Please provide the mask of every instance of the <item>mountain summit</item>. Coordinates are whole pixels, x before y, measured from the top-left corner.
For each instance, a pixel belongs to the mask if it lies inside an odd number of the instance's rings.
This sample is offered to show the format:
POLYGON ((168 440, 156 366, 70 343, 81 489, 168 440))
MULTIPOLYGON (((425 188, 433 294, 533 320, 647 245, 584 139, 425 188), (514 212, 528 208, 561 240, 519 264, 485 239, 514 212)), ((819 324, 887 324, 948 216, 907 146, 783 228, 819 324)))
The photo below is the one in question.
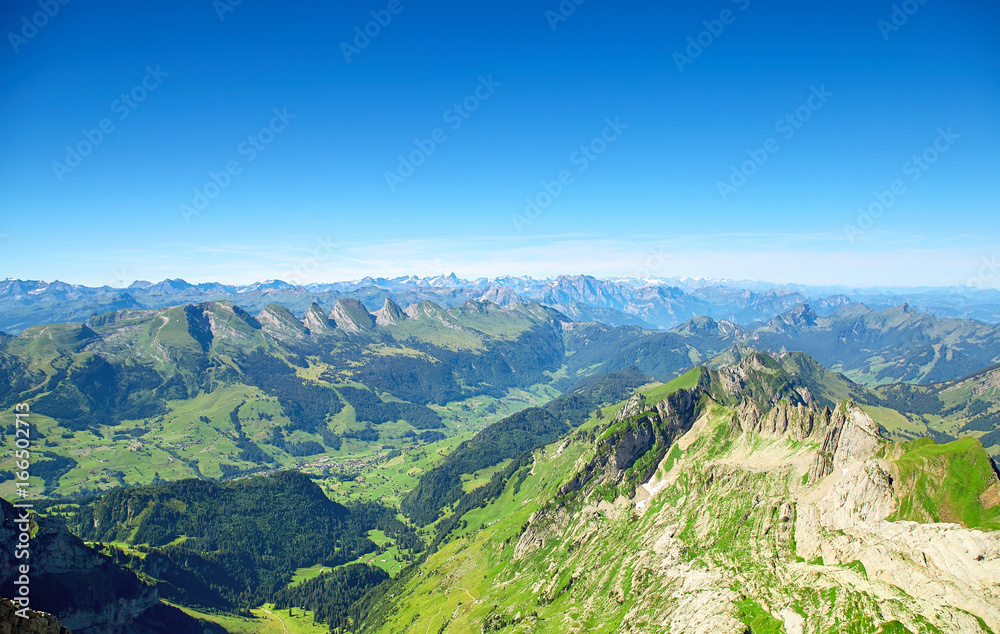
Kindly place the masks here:
POLYGON ((852 400, 825 407, 772 356, 753 352, 718 370, 697 369, 667 385, 644 389, 531 456, 474 516, 480 530, 457 529, 428 560, 391 588, 366 625, 372 631, 401 631, 404 627, 449 631, 660 631, 697 633, 893 631, 985 632, 1000 629, 1000 481, 981 445, 971 438, 940 446, 927 439, 905 443, 885 441, 874 421, 852 400))

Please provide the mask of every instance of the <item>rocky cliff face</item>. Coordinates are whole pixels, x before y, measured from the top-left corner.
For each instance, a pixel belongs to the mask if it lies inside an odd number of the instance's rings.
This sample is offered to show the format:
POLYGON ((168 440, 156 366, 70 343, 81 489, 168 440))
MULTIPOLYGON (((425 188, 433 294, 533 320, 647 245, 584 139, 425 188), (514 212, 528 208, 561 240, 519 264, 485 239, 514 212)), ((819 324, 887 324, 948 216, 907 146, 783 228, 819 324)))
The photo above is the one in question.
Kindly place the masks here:
POLYGON ((285 307, 277 304, 269 304, 257 315, 256 319, 261 325, 262 330, 281 341, 288 342, 295 342, 307 338, 310 334, 310 330, 285 307))
POLYGON ((404 311, 395 303, 391 300, 387 298, 384 303, 383 307, 375 313, 376 323, 381 326, 392 325, 398 325, 408 318, 404 311))
POLYGON ((620 588, 618 602, 634 605, 621 619, 633 629, 669 625, 670 632, 745 632, 747 611, 761 611, 782 624, 785 632, 823 631, 839 622, 838 631, 866 631, 863 627, 895 621, 912 631, 979 632, 981 621, 995 631, 1000 628, 1000 534, 955 525, 887 521, 899 503, 878 427, 856 404, 847 401, 834 412, 784 403, 760 417, 737 417, 738 427, 731 435, 733 408, 712 408, 679 439, 669 470, 664 464, 630 502, 612 505, 593 496, 534 516, 518 539, 514 556, 531 560, 532 553, 584 550, 568 561, 582 598, 602 587, 620 588), (609 547, 621 556, 621 566, 593 565, 607 560, 609 547), (611 528, 619 523, 630 532, 625 543, 611 528))
POLYGON ((311 334, 319 336, 332 335, 336 326, 332 324, 319 305, 314 302, 310 306, 303 319, 303 325, 308 328, 311 334))
MULTIPOLYGON (((134 622, 145 612, 159 603, 157 592, 139 580, 136 575, 117 566, 107 557, 92 550, 59 523, 45 520, 39 527, 31 541, 30 606, 56 615, 65 627, 77 634, 111 634, 134 622)), ((0 536, 0 591, 5 596, 12 596, 16 564, 25 561, 14 558, 15 531, 13 523, 16 512, 10 503, 0 499, 0 508, 3 518, 0 536)))
POLYGON ((0 598, 0 634, 71 634, 69 629, 61 625, 58 619, 51 614, 30 610, 23 614, 27 614, 27 618, 18 615, 19 606, 8 599, 0 598))
POLYGON ((330 315, 331 320, 342 330, 349 333, 353 333, 372 330, 375 325, 375 320, 360 301, 353 299, 338 299, 330 315))
MULTIPOLYGON (((394 610, 402 616, 381 631, 400 631, 403 625, 449 631, 585 632, 590 630, 714 634, 836 632, 983 632, 1000 630, 1000 531, 973 528, 961 523, 891 521, 914 494, 901 489, 900 462, 912 448, 883 440, 871 418, 851 400, 832 408, 821 407, 764 358, 710 376, 711 380, 656 400, 635 396, 623 404, 615 418, 588 435, 581 432, 535 454, 534 468, 512 499, 497 501, 476 516, 488 528, 446 546, 401 593, 394 610), (619 485, 630 467, 644 464, 648 456, 660 456, 633 494, 619 485), (681 425, 661 455, 655 439, 667 422, 686 420, 681 412, 695 413, 697 419, 681 425), (474 601, 436 605, 448 599, 431 599, 443 585, 465 589, 474 601)), ((1000 485, 992 469, 980 470, 976 483, 961 471, 924 470, 918 475, 932 493, 956 479, 971 488, 966 505, 978 505, 971 516, 993 528, 1000 525, 1000 517, 984 499, 1000 485)), ((935 445, 934 455, 953 449, 935 445)))

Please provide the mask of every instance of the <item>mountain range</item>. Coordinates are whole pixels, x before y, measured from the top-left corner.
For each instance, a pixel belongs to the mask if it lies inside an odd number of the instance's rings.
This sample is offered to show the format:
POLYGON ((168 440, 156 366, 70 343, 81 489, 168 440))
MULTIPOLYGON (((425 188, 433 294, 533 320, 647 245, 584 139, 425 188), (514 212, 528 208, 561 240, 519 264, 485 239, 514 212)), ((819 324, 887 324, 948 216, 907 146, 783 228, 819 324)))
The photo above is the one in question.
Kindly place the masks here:
POLYGON ((978 290, 968 287, 899 289, 860 289, 769 284, 760 282, 682 278, 652 279, 622 278, 612 280, 579 275, 537 280, 529 277, 505 277, 464 280, 452 275, 433 277, 365 278, 355 281, 296 285, 276 280, 244 285, 213 283, 190 284, 178 278, 155 283, 138 281, 126 286, 89 287, 64 283, 7 279, 0 283, 0 331, 15 333, 33 325, 87 320, 91 315, 124 308, 146 309, 209 301, 229 301, 254 314, 269 303, 281 303, 301 317, 314 302, 329 312, 338 298, 360 299, 371 312, 380 308, 386 298, 403 305, 429 300, 448 308, 471 300, 504 304, 537 302, 554 308, 577 321, 599 321, 612 325, 635 325, 652 329, 669 329, 697 315, 746 325, 776 316, 806 302, 822 315, 846 304, 861 303, 874 308, 885 308, 906 303, 921 312, 941 317, 973 318, 992 323, 1000 322, 1000 290, 978 290))
POLYGON ((606 408, 563 437, 534 450, 491 486, 492 494, 447 527, 448 535, 434 552, 386 586, 365 613, 360 632, 451 631, 515 632, 620 631, 707 633, 818 632, 991 632, 1000 627, 1000 484, 994 466, 972 438, 941 445, 929 439, 898 443, 883 439, 875 422, 850 398, 829 408, 776 357, 751 353, 718 370, 696 369, 673 383, 642 390, 612 408, 606 408))
MULTIPOLYGON (((733 349, 718 367, 696 367, 667 383, 645 382, 636 370, 592 377, 541 408, 525 408, 482 430, 429 466, 412 492, 420 502, 400 505, 402 516, 376 502, 344 506, 331 502, 311 476, 285 472, 219 484, 195 479, 112 491, 96 499, 44 505, 40 547, 57 538, 61 559, 40 561, 40 589, 66 593, 38 605, 67 622, 87 624, 86 634, 131 627, 142 632, 199 632, 247 624, 227 616, 266 600, 265 609, 312 614, 335 632, 481 632, 651 631, 730 634, 777 632, 990 632, 1000 628, 1000 485, 995 466, 975 437, 939 444, 931 438, 890 441, 865 406, 839 392, 868 389, 822 367, 802 353, 767 354, 749 349, 733 349), (68 589, 68 578, 96 571, 119 584, 100 591, 68 589), (387 556, 406 549, 409 564, 392 577, 373 564, 387 556), (122 593, 109 622, 96 593, 122 593), (96 553, 67 531, 63 523, 93 543, 96 553), (313 561, 321 571, 292 581, 313 561)), ((400 473, 422 459, 415 447, 394 457, 374 474, 400 473)))
MULTIPOLYGON (((894 415, 873 414, 894 439, 930 435, 943 440, 964 435, 981 436, 992 454, 1000 451, 1000 418, 993 388, 957 388, 953 385, 992 385, 996 374, 988 369, 1000 362, 1000 327, 975 321, 922 315, 906 305, 879 311, 852 303, 822 317, 804 305, 753 328, 699 316, 667 331, 576 321, 540 303, 501 305, 470 300, 448 309, 426 300, 403 309, 388 298, 373 314, 357 299, 341 298, 328 313, 313 303, 300 319, 284 306, 270 303, 254 316, 226 300, 146 310, 121 309, 78 323, 33 326, 0 342, 0 408, 30 402, 38 436, 49 439, 34 467, 44 489, 63 495, 186 477, 220 477, 305 464, 325 456, 365 455, 384 447, 405 448, 482 427, 519 408, 543 403, 588 377, 633 369, 651 379, 669 380, 697 364, 717 365, 733 360, 734 351, 747 347, 774 352, 799 351, 815 359, 809 373, 833 371, 836 398, 851 396, 867 406, 888 408, 894 415)), ((0 489, 14 485, 9 459, 0 460, 0 489)))
MULTIPOLYGON (((264 631, 275 625, 350 631, 506 631, 851 632, 992 631, 1000 601, 1000 487, 990 455, 1000 455, 1000 326, 976 320, 929 315, 906 303, 881 309, 850 302, 817 310, 807 302, 749 324, 697 314, 666 330, 577 319, 550 304, 571 305, 569 296, 553 290, 543 301, 419 300, 404 306, 384 295, 376 308, 350 295, 297 308, 270 301, 252 312, 228 299, 110 310, 79 321, 33 325, 0 339, 0 412, 11 422, 15 403, 29 405, 32 494, 40 559, 37 606, 87 634, 111 632, 264 631), (88 574, 109 580, 100 592, 73 585, 88 574)), ((11 454, 0 458, 0 493, 10 499, 21 466, 11 454)), ((579 282, 592 303, 616 301, 612 286, 579 282)), ((14 424, 3 424, 0 436, 5 443, 18 437, 14 424)), ((4 571, 0 583, 9 597, 13 581, 4 571)))

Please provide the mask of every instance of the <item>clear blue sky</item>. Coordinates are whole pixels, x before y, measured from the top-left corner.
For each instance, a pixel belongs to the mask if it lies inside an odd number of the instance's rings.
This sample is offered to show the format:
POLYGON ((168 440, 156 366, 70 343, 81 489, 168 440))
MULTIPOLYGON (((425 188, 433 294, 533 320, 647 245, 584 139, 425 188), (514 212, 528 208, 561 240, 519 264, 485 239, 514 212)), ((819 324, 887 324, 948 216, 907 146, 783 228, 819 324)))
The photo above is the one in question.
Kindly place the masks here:
MULTIPOLYGON (((558 0, 459 2, 424 0, 289 3, 266 0, 159 0, 99 3, 9 0, 2 10, 0 174, 0 276, 100 284, 169 277, 239 283, 277 277, 319 282, 373 275, 457 273, 462 276, 517 274, 696 275, 859 285, 964 284, 981 270, 982 259, 1000 256, 1000 221, 995 183, 1000 161, 1000 7, 994 2, 914 0, 893 24, 893 2, 773 3, 749 0, 686 3, 585 1, 562 17, 558 0), (899 193, 880 216, 858 226, 858 211, 895 184, 899 193), (526 197, 549 203, 543 182, 559 182, 562 190, 546 208, 525 213, 526 197), (743 181, 731 168, 749 159, 748 150, 768 159, 743 181), (214 197, 198 215, 182 212, 205 187, 214 197), (100 143, 76 164, 66 147, 88 150, 86 132, 100 143), (238 170, 218 192, 208 174, 238 170), (417 151, 418 168, 399 171, 399 157, 417 151), (36 15, 47 2, 59 8, 52 17, 36 15), (375 37, 354 42, 365 26, 375 37), (475 112, 455 112, 465 99, 475 112), (927 151, 928 162, 907 163, 927 151), (275 109, 295 117, 279 121, 275 109)), ((985 283, 1000 286, 1000 270, 985 283)))

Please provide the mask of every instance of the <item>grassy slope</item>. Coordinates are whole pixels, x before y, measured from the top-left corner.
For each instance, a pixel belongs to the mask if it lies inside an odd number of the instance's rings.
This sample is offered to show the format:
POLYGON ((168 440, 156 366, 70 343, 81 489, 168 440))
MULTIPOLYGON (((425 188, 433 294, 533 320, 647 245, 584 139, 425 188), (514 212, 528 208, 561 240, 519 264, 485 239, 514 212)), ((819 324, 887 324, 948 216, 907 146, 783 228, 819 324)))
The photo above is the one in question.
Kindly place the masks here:
MULTIPOLYGON (((382 632, 485 631, 484 623, 503 631, 562 632, 566 631, 617 632, 626 616, 639 631, 665 631, 662 621, 643 620, 650 612, 642 601, 661 602, 672 582, 656 576, 656 563, 638 565, 636 555, 650 546, 641 536, 662 533, 666 522, 655 520, 664 509, 688 507, 675 531, 694 573, 721 565, 737 565, 731 588, 743 599, 733 599, 733 614, 754 632, 785 632, 773 601, 787 602, 801 615, 827 614, 819 632, 909 632, 889 616, 881 625, 870 616, 903 608, 905 596, 887 603, 865 589, 868 576, 859 565, 825 566, 820 562, 795 564, 794 535, 788 543, 773 533, 774 511, 760 501, 784 497, 801 485, 812 461, 790 458, 812 455, 816 444, 755 437, 725 442, 732 409, 720 407, 685 452, 674 446, 657 475, 669 481, 642 516, 589 520, 598 532, 589 536, 550 540, 529 557, 515 561, 514 548, 531 517, 548 503, 581 457, 591 454, 594 445, 579 438, 613 416, 618 407, 605 409, 605 421, 590 420, 573 435, 577 439, 560 452, 561 441, 536 451, 534 465, 516 493, 511 482, 498 500, 465 515, 466 526, 433 553, 392 602, 382 632), (777 478, 762 471, 727 474, 717 494, 705 489, 705 477, 713 462, 726 462, 751 450, 782 464, 777 478), (807 585, 790 586, 771 571, 771 560, 795 567, 805 575, 822 574, 807 585), (709 513, 707 534, 704 518, 709 513)), ((926 488, 927 477, 920 478, 909 499, 937 513, 922 517, 908 510, 906 520, 937 521, 949 513, 968 526, 999 530, 1000 505, 986 512, 976 499, 990 480, 989 462, 980 444, 971 438, 940 447, 927 439, 900 446, 899 471, 904 474, 935 474, 944 485, 939 489, 926 488)), ((938 631, 916 614, 917 631, 938 631)), ((661 386, 642 391, 662 397, 669 390, 661 386)), ((570 519, 562 526, 572 533, 575 521, 570 519)))
POLYGON ((891 519, 931 522, 955 522, 970 528, 1000 530, 1000 488, 995 483, 995 475, 989 458, 978 440, 968 437, 941 446, 926 438, 900 445, 901 455, 895 462, 898 472, 898 488, 903 494, 898 510, 891 519), (988 509, 982 504, 984 496, 996 497, 995 505, 988 509))
POLYGON ((191 616, 212 622, 224 628, 232 634, 329 634, 329 627, 313 622, 313 613, 297 608, 293 609, 294 615, 288 610, 275 609, 273 605, 267 604, 251 611, 253 618, 220 613, 200 611, 184 606, 175 606, 191 616))
MULTIPOLYGON (((535 473, 525 480, 516 496, 509 486, 500 499, 482 509, 476 509, 466 515, 468 527, 431 557, 425 565, 427 574, 411 581, 397 603, 399 608, 384 631, 403 631, 408 624, 417 620, 430 631, 435 631, 457 613, 452 627, 459 631, 466 627, 474 629, 470 623, 481 622, 494 608, 493 604, 476 602, 488 590, 502 586, 505 604, 513 605, 522 602, 526 605, 533 605, 536 597, 529 584, 516 583, 509 565, 520 528, 543 501, 553 496, 564 475, 569 472, 577 459, 586 452, 584 443, 576 443, 552 460, 537 463, 535 473), (500 550, 496 549, 498 544, 507 544, 500 550)), ((586 431, 597 423, 592 420, 579 429, 586 431)))

